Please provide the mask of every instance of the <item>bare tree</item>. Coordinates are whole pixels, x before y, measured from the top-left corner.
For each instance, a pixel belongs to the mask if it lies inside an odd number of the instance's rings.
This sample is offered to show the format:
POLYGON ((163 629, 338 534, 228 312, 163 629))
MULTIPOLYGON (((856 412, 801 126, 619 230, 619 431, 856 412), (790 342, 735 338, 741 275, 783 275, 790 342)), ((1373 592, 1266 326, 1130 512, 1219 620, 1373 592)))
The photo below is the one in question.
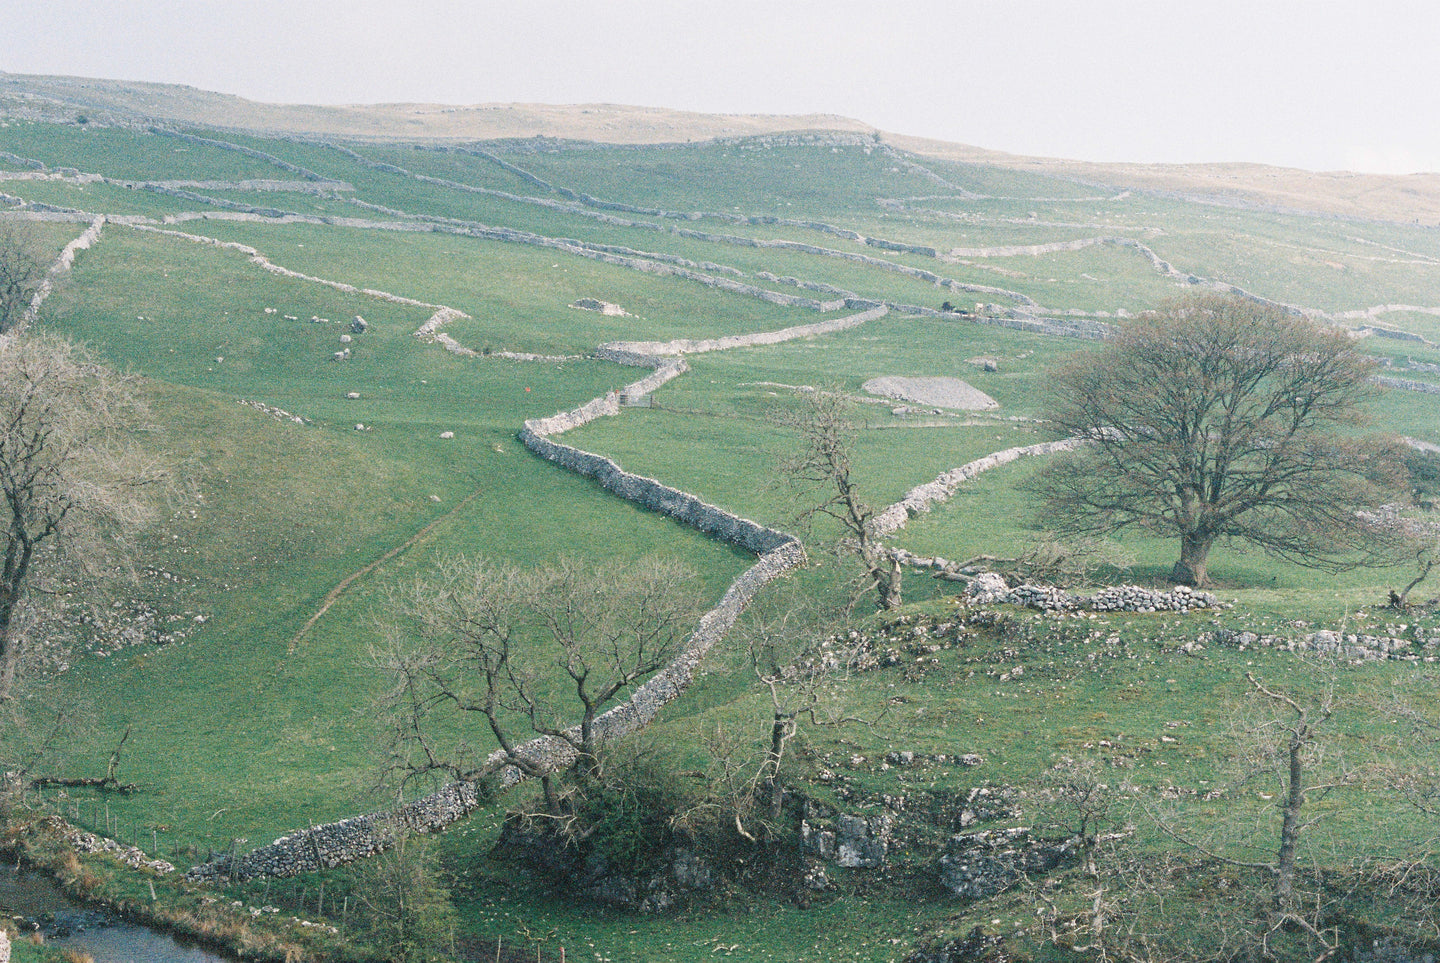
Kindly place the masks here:
POLYGON ((1349 434, 1374 388, 1369 381, 1375 364, 1360 354, 1345 334, 1277 308, 1236 296, 1202 295, 1177 301, 1126 325, 1110 343, 1055 372, 1048 416, 1065 434, 1088 436, 1090 444, 1058 460, 1038 481, 1049 519, 1065 533, 1100 534, 1136 529, 1177 536, 1182 548, 1170 578, 1182 584, 1205 585, 1209 552, 1217 540, 1236 540, 1303 564, 1340 569, 1364 561, 1355 554, 1376 535, 1357 512, 1379 506, 1401 477, 1399 446, 1349 434))
POLYGON ((859 429, 851 404, 838 389, 800 392, 798 406, 777 412, 776 421, 798 437, 799 451, 781 460, 780 473, 783 479, 802 493, 799 498, 818 499, 795 515, 797 523, 808 525, 822 515, 839 523, 842 531, 841 548, 853 554, 864 569, 867 589, 874 588, 880 609, 893 609, 901 604, 901 567, 872 527, 875 511, 863 501, 853 470, 853 453, 859 429))
MULTIPOLYGON (((1210 840, 1182 826, 1183 821, 1155 814, 1158 828, 1212 864, 1230 868, 1237 876, 1225 906, 1215 906, 1196 927, 1216 946, 1229 948, 1215 958, 1327 960, 1340 950, 1342 939, 1337 912, 1347 898, 1341 878, 1325 869, 1328 859, 1321 846, 1309 859, 1302 858, 1302 847, 1323 815, 1311 815, 1315 804, 1337 790, 1357 785, 1359 773, 1334 751, 1333 722, 1337 709, 1332 680, 1319 678, 1319 684, 1282 690, 1246 673, 1252 697, 1234 726, 1239 774, 1227 791, 1234 794, 1247 787, 1259 792, 1274 814, 1258 820, 1258 836, 1248 839, 1231 824, 1210 840)), ((1357 874, 1349 881, 1352 885, 1364 879, 1357 874)), ((1307 666, 1313 676, 1317 667, 1307 666)))
POLYGON ((1036 796, 1039 802, 1035 827, 1048 836, 1059 835, 1075 846, 1090 888, 1086 911, 1063 919, 1042 885, 1031 890, 1043 908, 1039 915, 1047 941, 1078 952, 1093 952, 1102 960, 1111 958, 1111 934, 1124 913, 1124 901, 1114 895, 1120 864, 1118 843, 1130 834, 1125 822, 1126 808, 1121 802, 1119 788, 1106 779, 1096 760, 1063 758, 1041 775, 1036 796))
POLYGON ((628 688, 666 665, 677 653, 699 613, 694 573, 678 564, 647 557, 627 566, 589 567, 571 559, 532 570, 460 557, 448 563, 437 578, 413 585, 399 601, 400 621, 391 628, 391 642, 373 654, 373 662, 392 679, 381 708, 389 732, 386 771, 404 783, 432 775, 475 781, 507 765, 541 781, 549 814, 558 817, 565 811, 548 762, 520 749, 526 729, 571 748, 576 763, 568 771, 581 779, 599 775, 601 735, 595 720, 628 688), (411 628, 419 631, 416 642, 401 639, 411 628), (465 720, 479 722, 478 740, 465 720), (463 734, 457 739, 445 738, 458 727, 463 734))
POLYGON ((0 218, 0 334, 8 332, 22 320, 48 270, 51 260, 30 223, 10 218, 0 218))
POLYGON ((784 795, 784 771, 789 747, 803 722, 821 729, 857 724, 873 726, 889 712, 888 701, 872 719, 846 714, 842 688, 864 642, 846 640, 838 630, 844 623, 844 613, 828 609, 796 592, 768 612, 758 611, 748 630, 748 651, 752 671, 768 695, 771 708, 768 741, 751 785, 755 796, 762 804, 763 819, 772 826, 781 818, 784 795))
POLYGON ((97 362, 85 349, 45 334, 0 334, 0 503, 5 531, 0 564, 0 702, 10 697, 17 679, 29 664, 43 659, 63 637, 66 612, 96 600, 98 584, 126 566, 135 549, 131 538, 152 518, 157 502, 176 480, 175 468, 163 455, 137 442, 135 430, 145 425, 146 412, 134 378, 114 372, 97 362))

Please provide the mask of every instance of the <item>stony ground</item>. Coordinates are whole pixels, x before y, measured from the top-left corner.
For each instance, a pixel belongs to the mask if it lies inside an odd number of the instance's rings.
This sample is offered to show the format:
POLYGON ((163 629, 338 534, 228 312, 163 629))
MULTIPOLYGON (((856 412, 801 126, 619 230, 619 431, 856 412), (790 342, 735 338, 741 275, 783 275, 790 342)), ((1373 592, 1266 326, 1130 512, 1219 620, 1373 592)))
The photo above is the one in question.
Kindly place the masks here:
POLYGON ((999 407, 998 403, 987 394, 958 379, 947 377, 915 377, 885 376, 867 381, 862 386, 865 391, 885 397, 927 406, 974 411, 995 409, 999 407))

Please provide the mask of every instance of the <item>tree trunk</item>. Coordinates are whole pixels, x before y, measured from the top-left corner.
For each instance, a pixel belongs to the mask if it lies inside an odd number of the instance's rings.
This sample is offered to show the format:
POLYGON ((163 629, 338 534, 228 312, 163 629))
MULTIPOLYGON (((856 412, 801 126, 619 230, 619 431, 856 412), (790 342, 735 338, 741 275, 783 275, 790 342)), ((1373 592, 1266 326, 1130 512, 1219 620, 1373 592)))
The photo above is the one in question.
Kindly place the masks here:
POLYGON ((18 654, 13 646, 0 639, 0 703, 7 701, 10 697, 16 674, 18 659, 18 654))
POLYGON ((889 560, 889 569, 882 584, 881 607, 886 610, 891 610, 899 607, 902 603, 902 569, 899 561, 892 556, 889 560))
POLYGON ((781 713, 777 711, 772 722, 771 743, 765 764, 768 770, 768 776, 765 782, 767 816, 772 823, 778 821, 782 813, 784 793, 780 775, 786 744, 794 731, 794 716, 781 713))
POLYGON ((1208 582, 1208 575, 1206 567, 1207 558, 1214 541, 1214 536, 1194 533, 1185 533, 1182 537, 1182 548, 1180 558, 1173 568, 1170 580, 1174 583, 1203 588, 1208 582))
POLYGON ((0 626, 0 702, 5 702, 10 698, 17 673, 20 647, 18 639, 12 638, 7 619, 0 626))
POLYGON ((1292 732, 1288 749, 1288 778, 1286 799, 1283 805, 1283 819, 1276 868, 1275 909, 1277 913, 1288 914, 1293 904, 1293 893, 1296 870, 1296 852, 1300 830, 1300 816, 1304 801, 1304 763, 1302 755, 1305 739, 1300 731, 1292 732))

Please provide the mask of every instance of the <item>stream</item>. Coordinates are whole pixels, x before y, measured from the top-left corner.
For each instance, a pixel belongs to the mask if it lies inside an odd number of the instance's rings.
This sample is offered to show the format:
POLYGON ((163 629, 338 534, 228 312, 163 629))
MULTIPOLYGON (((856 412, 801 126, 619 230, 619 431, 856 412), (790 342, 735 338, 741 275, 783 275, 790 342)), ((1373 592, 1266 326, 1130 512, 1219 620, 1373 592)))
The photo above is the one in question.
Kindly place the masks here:
POLYGON ((47 876, 7 863, 0 865, 0 915, 25 918, 20 927, 22 935, 34 927, 30 924, 38 923, 48 944, 84 951, 92 955, 97 963, 230 963, 230 959, 213 951, 190 945, 168 934, 157 932, 102 910, 87 907, 69 898, 47 876))

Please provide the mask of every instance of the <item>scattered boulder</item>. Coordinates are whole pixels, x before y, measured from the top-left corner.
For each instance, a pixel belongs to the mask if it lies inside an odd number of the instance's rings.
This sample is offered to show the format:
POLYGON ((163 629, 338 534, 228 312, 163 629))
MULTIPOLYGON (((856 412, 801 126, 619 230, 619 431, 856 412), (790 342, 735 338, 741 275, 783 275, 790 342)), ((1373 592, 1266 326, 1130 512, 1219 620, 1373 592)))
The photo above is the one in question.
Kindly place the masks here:
POLYGON ((341 344, 350 344, 353 340, 351 335, 347 334, 342 334, 339 339, 341 344))
POLYGON ((367 330, 368 324, 362 316, 356 315, 351 323, 350 328, 353 333, 358 334, 363 333, 367 330))
POLYGON ((441 439, 453 439, 455 436, 455 432, 449 430, 441 432, 440 436, 441 439))
POLYGON ((822 860, 833 862, 842 867, 872 869, 884 867, 894 828, 894 817, 888 813, 872 816, 838 815, 830 823, 818 817, 818 810, 807 806, 806 816, 801 823, 801 842, 803 851, 822 860))
POLYGON ((346 393, 345 397, 349 400, 357 400, 361 397, 359 392, 355 391, 351 391, 346 393))
POLYGON ((334 352, 333 356, 333 360, 338 361, 343 361, 348 360, 351 356, 351 349, 348 347, 340 351, 334 352))
POLYGON ((571 304, 572 308, 599 312, 607 316, 614 316, 627 317, 631 315, 618 305, 593 298, 580 298, 571 304))

